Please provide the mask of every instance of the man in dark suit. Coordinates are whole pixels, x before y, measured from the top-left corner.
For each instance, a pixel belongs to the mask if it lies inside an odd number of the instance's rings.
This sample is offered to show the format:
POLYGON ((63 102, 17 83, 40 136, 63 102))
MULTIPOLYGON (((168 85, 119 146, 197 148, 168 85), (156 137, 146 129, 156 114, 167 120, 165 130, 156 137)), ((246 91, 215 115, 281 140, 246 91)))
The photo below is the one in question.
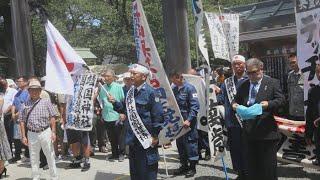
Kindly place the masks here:
POLYGON ((251 58, 246 63, 246 67, 248 79, 241 84, 238 90, 232 106, 235 111, 239 105, 249 107, 255 104, 261 104, 263 110, 261 115, 257 116, 253 119, 245 120, 243 121, 244 135, 248 142, 248 156, 249 179, 252 180, 277 180, 277 159, 276 155, 277 151, 277 144, 280 138, 280 133, 278 132, 278 128, 273 115, 285 102, 285 98, 281 91, 280 85, 279 81, 263 74, 263 62, 256 58, 251 58))
MULTIPOLYGON (((320 119, 320 91, 320 86, 319 84, 315 86, 314 86, 309 90, 308 95, 308 101, 306 113, 306 141, 308 145, 311 145, 312 141, 312 137, 314 136, 316 149, 316 158, 313 162, 313 164, 318 165, 320 165, 320 125, 319 127, 320 119)), ((317 65, 316 70, 316 75, 318 80, 320 81, 320 65, 317 65)))

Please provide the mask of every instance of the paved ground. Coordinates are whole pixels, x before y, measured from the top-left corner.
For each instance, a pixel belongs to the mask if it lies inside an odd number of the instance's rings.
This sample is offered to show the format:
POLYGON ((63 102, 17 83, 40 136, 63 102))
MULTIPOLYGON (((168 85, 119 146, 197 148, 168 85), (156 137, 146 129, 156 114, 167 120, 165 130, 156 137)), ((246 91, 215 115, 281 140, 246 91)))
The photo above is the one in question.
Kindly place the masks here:
MULTIPOLYGON (((58 171, 60 179, 71 180, 110 180, 114 179, 119 180, 125 180, 129 179, 129 164, 127 159, 123 162, 109 162, 104 159, 111 154, 96 153, 94 157, 91 158, 91 169, 86 172, 81 172, 80 169, 67 169, 68 161, 60 161, 57 163, 58 171)), ((307 168, 303 168, 295 165, 279 163, 279 180, 316 180, 320 180, 320 171, 307 168)), ((197 175, 193 178, 188 179, 205 180, 216 180, 225 179, 225 175, 223 170, 221 161, 216 162, 211 161, 200 161, 197 167, 197 175)), ((174 177, 171 175, 173 170, 179 166, 177 157, 177 151, 175 145, 171 148, 166 150, 167 164, 169 171, 169 177, 166 176, 165 165, 162 157, 159 166, 159 172, 158 179, 172 179, 179 180, 185 179, 184 176, 174 177)), ((31 175, 31 170, 29 165, 18 162, 19 163, 7 165, 8 175, 5 179, 29 180, 31 175)), ((225 162, 228 167, 227 168, 229 179, 235 179, 236 176, 232 170, 229 153, 225 157, 225 162)), ((41 179, 49 179, 49 170, 44 171, 42 170, 41 179)), ((163 154, 161 149, 159 149, 160 154, 163 154)))

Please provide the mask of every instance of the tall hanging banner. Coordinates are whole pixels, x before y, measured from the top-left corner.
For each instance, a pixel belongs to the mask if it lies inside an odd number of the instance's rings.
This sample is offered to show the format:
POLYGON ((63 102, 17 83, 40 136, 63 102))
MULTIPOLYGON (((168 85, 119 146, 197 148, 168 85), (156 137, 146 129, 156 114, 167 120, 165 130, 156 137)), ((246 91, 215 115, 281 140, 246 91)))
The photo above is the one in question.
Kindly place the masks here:
POLYGON ((212 47, 214 54, 215 58, 218 58, 230 61, 233 56, 239 53, 239 15, 237 14, 228 14, 224 13, 220 14, 207 12, 205 14, 209 28, 211 39, 212 47))
POLYGON ((86 74, 83 74, 75 77, 74 90, 74 95, 72 96, 70 101, 68 101, 67 108, 67 121, 66 125, 68 129, 71 129, 85 131, 91 131, 92 129, 92 122, 94 111, 94 106, 93 101, 94 91, 96 84, 98 76, 94 74, 90 73, 86 74))
POLYGON ((297 55, 299 67, 304 74, 304 98, 307 102, 307 98, 309 87, 310 89, 310 84, 318 84, 319 82, 315 75, 316 64, 320 64, 320 32, 319 34, 320 28, 320 2, 314 3, 317 1, 305 0, 296 0, 296 15, 297 37, 297 55))
POLYGON ((165 123, 164 122, 163 128, 160 132, 158 137, 159 139, 159 144, 166 144, 183 135, 189 131, 190 129, 183 128, 183 119, 173 93, 161 61, 154 42, 147 20, 140 0, 134 0, 132 6, 133 4, 133 13, 134 33, 138 62, 148 67, 151 72, 151 76, 148 82, 152 87, 154 87, 157 93, 157 98, 159 98, 163 106, 165 123))
POLYGON ((47 45, 46 68, 46 79, 47 83, 45 83, 45 89, 49 91, 54 93, 61 94, 73 95, 74 82, 72 79, 72 75, 78 75, 82 73, 84 69, 82 66, 86 65, 85 61, 81 58, 69 44, 55 27, 51 24, 52 23, 48 20, 45 26, 46 33, 47 37, 47 45))
POLYGON ((193 11, 195 18, 195 27, 196 25, 195 32, 199 48, 208 65, 210 65, 209 62, 208 49, 207 51, 205 39, 205 34, 202 32, 204 31, 203 26, 203 18, 204 16, 202 2, 201 0, 193 0, 192 3, 193 7, 193 11))

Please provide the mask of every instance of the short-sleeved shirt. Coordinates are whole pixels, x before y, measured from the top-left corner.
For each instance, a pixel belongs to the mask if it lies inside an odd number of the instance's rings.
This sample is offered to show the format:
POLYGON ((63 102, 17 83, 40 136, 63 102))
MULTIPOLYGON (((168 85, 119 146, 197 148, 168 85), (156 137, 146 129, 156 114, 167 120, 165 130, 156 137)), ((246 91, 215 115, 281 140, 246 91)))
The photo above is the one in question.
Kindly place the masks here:
MULTIPOLYGON (((99 94, 99 98, 101 103, 102 109, 102 116, 105 121, 110 122, 114 121, 119 120, 119 116, 118 112, 114 111, 112 103, 109 102, 105 91, 101 88, 99 94)), ((114 97, 116 101, 122 101, 124 98, 124 93, 121 85, 117 83, 113 82, 109 85, 105 84, 104 87, 108 92, 109 93, 114 97)))
MULTIPOLYGON (((27 125, 26 125, 28 130, 38 131, 49 126, 50 126, 50 118, 58 115, 58 113, 52 104, 49 99, 40 99, 38 103, 33 109, 31 112, 27 121, 27 125)), ((21 112, 21 116, 19 117, 19 121, 24 122, 26 122, 26 119, 29 112, 32 107, 37 101, 34 101, 30 99, 26 102, 25 107, 21 112)))
MULTIPOLYGON (((4 103, 2 108, 3 112, 7 110, 9 106, 10 107, 13 104, 15 95, 16 95, 17 91, 16 89, 8 87, 6 90, 6 91, 3 97, 4 99, 4 103)), ((10 110, 9 112, 11 112, 10 110)))
POLYGON ((20 89, 16 94, 14 98, 13 104, 15 107, 17 111, 21 111, 25 104, 29 99, 29 94, 27 90, 22 90, 20 89))

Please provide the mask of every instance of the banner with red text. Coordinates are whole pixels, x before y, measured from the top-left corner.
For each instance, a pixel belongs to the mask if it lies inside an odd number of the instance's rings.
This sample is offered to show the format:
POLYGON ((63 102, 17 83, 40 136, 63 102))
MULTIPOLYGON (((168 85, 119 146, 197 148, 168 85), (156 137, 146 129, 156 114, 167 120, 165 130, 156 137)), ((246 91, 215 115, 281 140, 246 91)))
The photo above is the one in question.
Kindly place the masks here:
POLYGON ((157 93, 157 97, 163 105, 165 122, 161 131, 159 135, 159 144, 166 144, 172 141, 185 134, 190 129, 183 128, 183 119, 176 101, 174 96, 169 82, 165 72, 152 36, 145 14, 140 0, 135 0, 132 5, 133 7, 133 13, 134 33, 138 62, 143 65, 147 66, 151 72, 151 76, 148 82, 151 86, 155 88, 157 93))

